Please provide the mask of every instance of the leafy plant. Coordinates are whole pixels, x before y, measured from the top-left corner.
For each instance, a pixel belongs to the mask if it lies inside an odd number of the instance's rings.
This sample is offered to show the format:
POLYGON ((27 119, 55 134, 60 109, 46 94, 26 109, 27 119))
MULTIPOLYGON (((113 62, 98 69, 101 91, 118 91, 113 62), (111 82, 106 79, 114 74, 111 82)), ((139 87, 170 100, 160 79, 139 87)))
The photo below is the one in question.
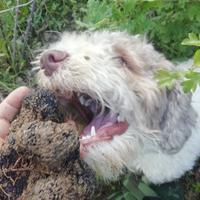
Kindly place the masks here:
MULTIPOLYGON (((170 89, 173 87, 174 82, 178 80, 179 79, 181 80, 181 84, 183 88, 184 92, 189 92, 192 91, 193 93, 200 84, 200 72, 196 70, 200 67, 200 49, 197 49, 194 54, 193 59, 193 65, 187 70, 183 71, 179 71, 173 72, 175 71, 159 70, 157 73, 155 77, 157 80, 160 87, 166 87, 170 89)), ((189 33, 188 36, 188 38, 184 39, 181 44, 183 45, 187 45, 191 46, 200 47, 200 35, 195 34, 193 33, 189 33)))
POLYGON ((200 193, 200 182, 193 184, 193 187, 196 192, 200 193))
POLYGON ((124 180, 119 183, 115 185, 111 185, 112 187, 111 193, 109 195, 109 191, 104 197, 100 196, 101 197, 96 199, 98 199, 113 200, 142 200, 146 197, 156 199, 160 199, 156 193, 148 184, 143 182, 142 180, 138 180, 133 174, 128 174, 124 179, 124 180))
POLYGON ((188 32, 198 32, 200 25, 199 20, 200 22, 200 3, 196 1, 190 2, 189 0, 175 1, 170 1, 152 0, 148 1, 128 0, 116 0, 112 1, 108 0, 89 0, 87 4, 86 13, 82 21, 80 20, 76 22, 78 26, 83 29, 89 29, 96 30, 105 28, 115 30, 126 30, 133 34, 142 34, 147 35, 148 39, 152 41, 158 50, 162 51, 168 58, 173 59, 177 59, 190 57, 193 53, 193 49, 186 46, 182 46, 181 42, 186 36, 188 32))
MULTIPOLYGON (((200 47, 200 34, 198 35, 193 33, 189 33, 188 36, 188 38, 184 39, 181 44, 184 45, 193 46, 200 47)), ((194 62, 194 66, 199 67, 200 67, 200 49, 198 49, 194 54, 193 60, 194 62)))

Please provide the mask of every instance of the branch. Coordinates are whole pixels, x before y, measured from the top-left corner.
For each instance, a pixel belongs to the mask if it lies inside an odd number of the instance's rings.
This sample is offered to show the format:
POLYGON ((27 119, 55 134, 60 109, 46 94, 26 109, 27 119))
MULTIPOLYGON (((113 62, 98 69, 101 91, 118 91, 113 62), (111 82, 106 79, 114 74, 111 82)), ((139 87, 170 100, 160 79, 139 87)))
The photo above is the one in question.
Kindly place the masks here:
POLYGON ((36 0, 33 0, 32 3, 32 5, 30 9, 30 14, 27 20, 27 24, 26 29, 22 37, 25 43, 28 43, 28 40, 31 35, 32 28, 32 24, 34 16, 35 8, 36 10, 36 0))
POLYGON ((15 64, 16 56, 16 47, 17 33, 18 20, 19 12, 19 6, 18 8, 19 4, 19 0, 16 0, 15 14, 14 18, 14 22, 13 37, 13 52, 12 63, 14 67, 16 63, 15 64))
POLYGON ((5 12, 13 11, 18 8, 24 7, 32 3, 34 0, 30 0, 29 2, 22 4, 16 6, 8 9, 2 10, 1 9, 0 14, 7 13, 5 12))

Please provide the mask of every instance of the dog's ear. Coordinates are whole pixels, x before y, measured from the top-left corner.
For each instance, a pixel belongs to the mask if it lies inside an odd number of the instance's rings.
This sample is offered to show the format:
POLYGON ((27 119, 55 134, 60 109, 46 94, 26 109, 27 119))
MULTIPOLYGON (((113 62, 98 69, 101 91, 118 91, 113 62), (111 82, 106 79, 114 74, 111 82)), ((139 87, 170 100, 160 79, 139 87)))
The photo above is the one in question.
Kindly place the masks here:
POLYGON ((136 56, 132 55, 135 53, 132 51, 128 51, 127 48, 122 45, 117 44, 113 46, 113 48, 118 58, 121 59, 122 64, 127 68, 136 74, 141 74, 142 72, 142 70, 138 63, 137 64, 136 56))
POLYGON ((186 94, 183 92, 181 87, 177 84, 171 91, 167 90, 167 103, 165 112, 164 112, 160 122, 161 136, 161 147, 169 153, 174 153, 179 151, 190 136, 192 131, 192 128, 194 128, 196 121, 197 116, 195 111, 194 110, 191 105, 191 94, 186 94))

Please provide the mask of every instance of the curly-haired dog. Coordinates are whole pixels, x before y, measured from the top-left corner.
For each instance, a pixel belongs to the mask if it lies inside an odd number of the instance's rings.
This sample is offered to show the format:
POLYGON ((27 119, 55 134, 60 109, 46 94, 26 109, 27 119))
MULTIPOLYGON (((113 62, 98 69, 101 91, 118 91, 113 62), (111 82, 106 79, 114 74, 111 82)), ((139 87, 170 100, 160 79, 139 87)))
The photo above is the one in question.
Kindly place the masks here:
POLYGON ((136 173, 143 173, 150 182, 157 183, 167 182, 180 177, 188 170, 192 168, 200 152, 200 134, 198 113, 200 113, 200 97, 195 94, 193 99, 191 94, 184 94, 178 82, 172 90, 164 89, 160 89, 154 79, 154 74, 159 68, 163 68, 173 70, 175 66, 161 54, 154 50, 153 46, 144 39, 137 35, 132 36, 124 32, 117 32, 101 31, 103 32, 65 33, 62 35, 61 40, 49 46, 40 56, 39 60, 41 69, 38 74, 38 81, 41 86, 49 89, 55 91, 58 95, 68 99, 72 98, 80 112, 89 119, 88 124, 83 130, 80 136, 81 146, 81 154, 84 159, 97 173, 106 179, 116 179, 126 168, 136 173), (195 105, 191 105, 193 100, 195 105))

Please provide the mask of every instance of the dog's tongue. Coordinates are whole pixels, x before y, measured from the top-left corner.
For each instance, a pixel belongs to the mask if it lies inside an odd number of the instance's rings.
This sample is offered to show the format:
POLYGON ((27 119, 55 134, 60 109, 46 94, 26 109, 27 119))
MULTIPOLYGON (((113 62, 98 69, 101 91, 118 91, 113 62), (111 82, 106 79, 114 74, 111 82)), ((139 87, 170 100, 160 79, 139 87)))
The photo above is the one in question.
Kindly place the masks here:
POLYGON ((91 122, 85 127, 82 133, 83 136, 91 135, 90 134, 94 126, 96 134, 97 135, 105 137, 122 134, 126 130, 128 126, 126 122, 119 122, 118 124, 117 120, 118 114, 116 114, 109 112, 105 112, 100 114, 99 114, 93 118, 91 122))

